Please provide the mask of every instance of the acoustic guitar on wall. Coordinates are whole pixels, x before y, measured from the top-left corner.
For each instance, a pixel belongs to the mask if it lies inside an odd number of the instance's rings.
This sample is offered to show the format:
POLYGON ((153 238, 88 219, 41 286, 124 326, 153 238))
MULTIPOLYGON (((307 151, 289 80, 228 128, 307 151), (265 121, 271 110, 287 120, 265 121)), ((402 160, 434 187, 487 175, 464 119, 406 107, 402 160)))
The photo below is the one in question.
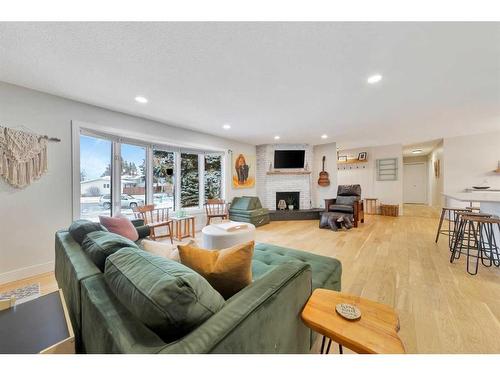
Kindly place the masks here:
POLYGON ((329 175, 328 172, 325 171, 325 162, 326 158, 327 157, 323 156, 322 161, 322 170, 319 174, 318 185, 321 186, 325 187, 330 185, 329 175))

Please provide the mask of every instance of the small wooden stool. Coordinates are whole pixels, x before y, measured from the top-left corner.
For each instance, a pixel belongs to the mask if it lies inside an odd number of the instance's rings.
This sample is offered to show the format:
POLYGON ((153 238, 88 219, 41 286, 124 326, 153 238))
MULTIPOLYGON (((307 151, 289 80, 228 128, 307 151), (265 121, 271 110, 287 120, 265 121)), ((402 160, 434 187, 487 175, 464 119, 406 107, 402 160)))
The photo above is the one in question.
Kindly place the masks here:
POLYGON ((176 216, 170 218, 174 224, 174 232, 173 234, 174 238, 181 242, 183 238, 191 237, 195 238, 195 217, 193 216, 174 217, 176 216))
POLYGON ((366 205, 365 210, 366 208, 366 214, 377 214, 377 198, 365 198, 366 205))

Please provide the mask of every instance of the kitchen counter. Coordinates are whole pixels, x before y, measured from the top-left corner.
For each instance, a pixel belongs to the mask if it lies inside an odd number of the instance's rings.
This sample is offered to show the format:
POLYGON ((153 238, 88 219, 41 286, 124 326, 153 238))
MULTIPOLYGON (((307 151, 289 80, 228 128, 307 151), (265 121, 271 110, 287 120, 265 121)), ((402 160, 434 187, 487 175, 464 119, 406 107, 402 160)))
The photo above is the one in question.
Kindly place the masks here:
POLYGON ((448 198, 463 202, 477 202, 484 203, 482 202, 499 203, 500 205, 500 191, 471 191, 469 192, 445 193, 442 194, 447 198, 448 198))

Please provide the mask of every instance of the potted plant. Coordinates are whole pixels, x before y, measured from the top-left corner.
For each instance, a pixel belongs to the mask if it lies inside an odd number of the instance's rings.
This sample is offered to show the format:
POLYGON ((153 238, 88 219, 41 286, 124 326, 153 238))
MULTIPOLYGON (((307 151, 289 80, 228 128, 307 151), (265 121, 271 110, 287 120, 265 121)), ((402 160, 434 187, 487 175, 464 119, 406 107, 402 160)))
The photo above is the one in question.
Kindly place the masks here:
POLYGON ((287 200, 288 208, 289 210, 293 210, 294 208, 294 202, 293 198, 288 198, 287 200))

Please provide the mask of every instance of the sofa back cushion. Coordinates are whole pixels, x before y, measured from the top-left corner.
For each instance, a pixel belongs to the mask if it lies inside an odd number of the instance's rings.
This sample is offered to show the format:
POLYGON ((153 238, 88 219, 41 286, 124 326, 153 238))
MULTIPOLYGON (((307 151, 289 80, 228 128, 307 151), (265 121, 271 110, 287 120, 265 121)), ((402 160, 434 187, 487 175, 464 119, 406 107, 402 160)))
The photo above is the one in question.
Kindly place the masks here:
POLYGON ((106 282, 115 295, 126 308, 138 319, 165 341, 170 342, 183 336, 201 324, 221 309, 225 303, 223 298, 203 277, 180 263, 139 250, 132 248, 123 248, 106 259, 105 278, 106 282))
POLYGON ((139 251, 139 247, 132 241, 115 233, 100 231, 95 231, 87 234, 81 245, 83 251, 87 253, 96 266, 104 273, 106 258, 124 247, 134 248, 139 251))
POLYGON ((261 209, 262 207, 261 203, 258 197, 244 196, 242 197, 237 197, 233 198, 232 203, 231 201, 230 209, 235 210, 243 210, 248 211, 250 210, 261 209))
POLYGON ((73 239, 80 245, 81 245, 86 235, 91 232, 98 231, 103 231, 107 232, 107 229, 99 223, 94 222, 87 220, 81 219, 73 222, 70 226, 68 230, 73 239))

